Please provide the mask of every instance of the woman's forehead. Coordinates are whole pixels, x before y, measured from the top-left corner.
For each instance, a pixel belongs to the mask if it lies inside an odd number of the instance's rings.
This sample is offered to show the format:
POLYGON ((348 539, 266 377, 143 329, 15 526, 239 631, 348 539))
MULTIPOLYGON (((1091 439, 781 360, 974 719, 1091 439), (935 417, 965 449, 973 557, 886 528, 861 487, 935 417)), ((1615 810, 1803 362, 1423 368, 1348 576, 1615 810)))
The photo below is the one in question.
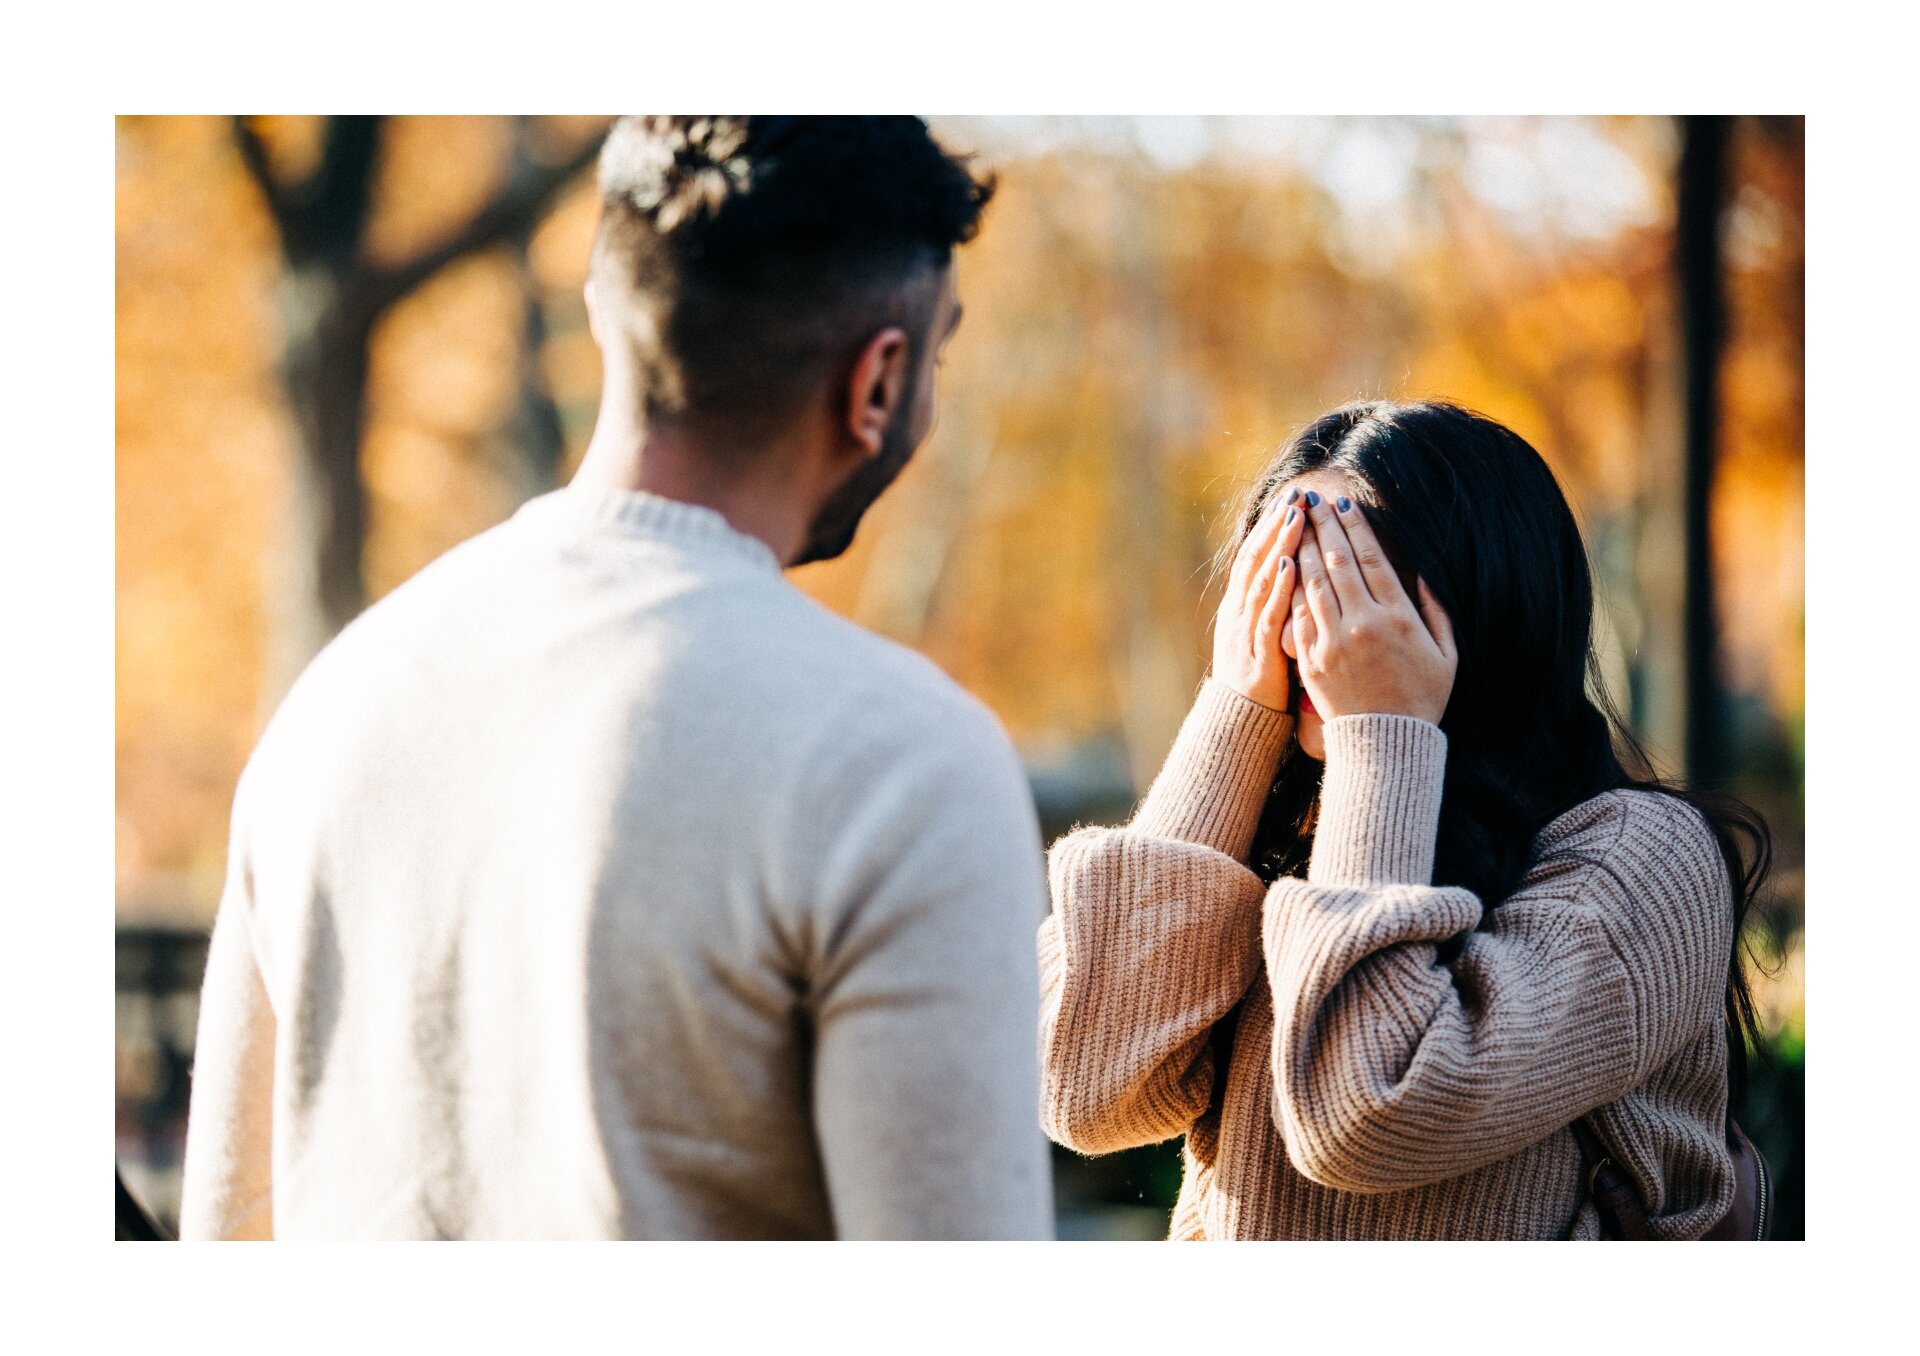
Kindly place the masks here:
POLYGON ((1303 494, 1309 490, 1318 492, 1323 498, 1334 498, 1352 493, 1355 483, 1346 472, 1328 467, 1318 467, 1282 483, 1275 492, 1283 499, 1290 489, 1299 489, 1303 494))

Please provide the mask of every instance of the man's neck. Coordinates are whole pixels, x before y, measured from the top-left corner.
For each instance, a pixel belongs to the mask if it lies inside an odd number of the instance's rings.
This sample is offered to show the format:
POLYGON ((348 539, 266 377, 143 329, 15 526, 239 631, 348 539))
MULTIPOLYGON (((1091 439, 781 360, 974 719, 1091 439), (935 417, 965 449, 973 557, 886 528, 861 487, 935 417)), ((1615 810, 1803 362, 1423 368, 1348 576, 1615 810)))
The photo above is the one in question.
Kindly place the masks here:
POLYGON ((777 471, 791 462, 770 448, 744 455, 720 456, 692 444, 677 431, 645 428, 625 421, 610 425, 603 417, 571 482, 575 486, 636 491, 715 510, 737 531, 762 541, 785 568, 802 551, 811 517, 811 500, 795 486, 777 483, 777 471))

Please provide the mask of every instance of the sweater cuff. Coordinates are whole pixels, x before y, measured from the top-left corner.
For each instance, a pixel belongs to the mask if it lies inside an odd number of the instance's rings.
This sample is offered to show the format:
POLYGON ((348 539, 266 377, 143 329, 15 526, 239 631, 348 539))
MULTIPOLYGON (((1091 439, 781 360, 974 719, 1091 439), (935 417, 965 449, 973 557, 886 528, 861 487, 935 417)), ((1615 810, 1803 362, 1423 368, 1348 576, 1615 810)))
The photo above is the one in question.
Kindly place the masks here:
POLYGON ((1142 834, 1202 845, 1238 860, 1245 860, 1293 722, 1291 715, 1254 703, 1211 677, 1203 685, 1165 763, 1129 827, 1142 834))
POLYGON ((1431 884, 1445 771, 1446 737, 1436 725, 1416 717, 1371 713, 1332 718, 1324 724, 1325 772, 1307 880, 1317 883, 1357 885, 1431 884))

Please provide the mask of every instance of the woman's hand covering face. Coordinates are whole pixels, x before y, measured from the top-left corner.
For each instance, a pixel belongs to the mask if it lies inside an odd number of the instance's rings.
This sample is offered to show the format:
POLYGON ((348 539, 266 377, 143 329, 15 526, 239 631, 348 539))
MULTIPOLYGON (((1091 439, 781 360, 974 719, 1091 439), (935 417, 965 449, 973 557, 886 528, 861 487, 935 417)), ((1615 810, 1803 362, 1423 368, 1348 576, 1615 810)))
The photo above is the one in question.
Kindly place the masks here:
POLYGON ((1293 557, 1305 530, 1306 517, 1298 506, 1276 502, 1269 505, 1236 554, 1215 621, 1212 676, 1249 700, 1276 710, 1286 710, 1291 696, 1288 659, 1279 640, 1294 597, 1298 567, 1293 557))
POLYGON ((1322 719, 1361 713, 1403 714, 1438 724, 1446 708, 1457 667, 1457 653, 1449 619, 1422 580, 1418 581, 1419 602, 1410 600, 1358 504, 1344 497, 1333 502, 1311 493, 1301 502, 1313 529, 1297 546, 1297 576, 1282 644, 1296 660, 1303 686, 1322 719))

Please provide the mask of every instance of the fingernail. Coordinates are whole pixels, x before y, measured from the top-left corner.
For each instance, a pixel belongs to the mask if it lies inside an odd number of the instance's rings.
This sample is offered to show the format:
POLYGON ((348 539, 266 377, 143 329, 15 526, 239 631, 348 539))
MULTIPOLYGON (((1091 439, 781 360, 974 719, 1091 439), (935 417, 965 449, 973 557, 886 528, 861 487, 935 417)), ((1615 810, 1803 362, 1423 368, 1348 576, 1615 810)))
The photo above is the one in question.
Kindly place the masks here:
POLYGON ((1336 507, 1339 512, 1344 514, 1350 510, 1352 506, 1350 499, 1346 497, 1339 497, 1336 502, 1336 507))
POLYGON ((1309 508, 1316 507, 1321 502, 1320 497, 1315 491, 1309 490, 1306 494, 1306 504, 1309 508))
POLYGON ((1288 492, 1283 502, 1287 504, 1293 504, 1299 499, 1301 491, 1296 487, 1288 492))
POLYGON ((1283 520, 1283 526, 1290 526, 1298 515, 1298 510, 1290 507, 1287 511, 1283 520))

